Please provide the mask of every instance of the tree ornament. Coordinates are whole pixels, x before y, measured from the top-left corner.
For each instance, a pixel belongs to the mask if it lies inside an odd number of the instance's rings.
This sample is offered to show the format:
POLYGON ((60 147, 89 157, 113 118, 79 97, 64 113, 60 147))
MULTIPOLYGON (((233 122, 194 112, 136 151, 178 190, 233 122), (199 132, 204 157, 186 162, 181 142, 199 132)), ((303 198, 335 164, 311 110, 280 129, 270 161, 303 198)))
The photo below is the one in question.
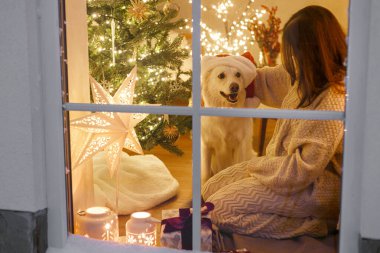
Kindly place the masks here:
POLYGON ((163 130, 163 134, 170 142, 174 143, 179 137, 179 132, 178 128, 174 125, 166 125, 163 130))
POLYGON ((139 22, 143 21, 149 14, 149 10, 147 5, 143 2, 139 0, 131 0, 131 5, 128 7, 127 12, 128 15, 131 19, 136 21, 139 22))
MULTIPOLYGON (((71 126, 87 133, 85 140, 83 141, 78 154, 72 154, 73 169, 91 158, 99 152, 105 150, 107 154, 107 161, 111 178, 119 167, 120 157, 123 147, 139 154, 144 154, 135 131, 134 127, 145 118, 149 114, 133 113, 97 112, 71 121, 71 126)), ((135 66, 121 85, 113 97, 93 78, 90 75, 90 81, 94 102, 98 104, 132 104, 133 100, 134 90, 137 77, 137 70, 135 66)))
POLYGON ((115 22, 113 18, 111 21, 111 32, 112 48, 112 63, 114 67, 115 65, 115 28, 116 30, 115 25, 116 27, 115 22))
POLYGON ((173 12, 173 13, 177 14, 174 16, 177 16, 179 12, 180 8, 181 7, 177 4, 170 1, 169 1, 165 3, 163 7, 163 11, 166 15, 173 12))

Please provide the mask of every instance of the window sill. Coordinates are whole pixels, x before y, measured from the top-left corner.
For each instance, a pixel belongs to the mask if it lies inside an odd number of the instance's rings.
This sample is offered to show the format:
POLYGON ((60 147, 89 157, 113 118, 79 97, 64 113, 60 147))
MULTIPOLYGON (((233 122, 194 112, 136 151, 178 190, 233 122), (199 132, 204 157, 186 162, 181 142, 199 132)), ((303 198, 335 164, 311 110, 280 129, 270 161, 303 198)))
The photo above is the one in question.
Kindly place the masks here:
POLYGON ((129 253, 127 252, 136 253, 136 252, 143 253, 169 253, 184 252, 184 251, 166 248, 152 247, 137 246, 122 244, 113 243, 90 239, 79 236, 73 235, 69 235, 66 242, 64 248, 55 248, 49 247, 46 253, 85 253, 89 252, 96 253, 107 253, 111 252, 116 253, 129 253))

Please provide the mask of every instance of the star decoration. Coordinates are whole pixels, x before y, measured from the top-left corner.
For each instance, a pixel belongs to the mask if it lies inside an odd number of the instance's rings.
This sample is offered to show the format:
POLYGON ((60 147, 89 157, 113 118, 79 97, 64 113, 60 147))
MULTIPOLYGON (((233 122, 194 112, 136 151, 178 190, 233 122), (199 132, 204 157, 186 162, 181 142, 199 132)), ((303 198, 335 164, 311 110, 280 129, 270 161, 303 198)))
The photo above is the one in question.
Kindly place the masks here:
MULTIPOLYGON (((133 113, 101 112, 97 112, 71 121, 71 126, 87 133, 85 139, 81 142, 78 154, 72 154, 73 169, 91 158, 99 152, 105 150, 107 155, 107 162, 111 178, 119 167, 120 157, 123 147, 136 153, 143 154, 142 148, 138 140, 134 127, 145 118, 149 114, 133 113)), ((137 70, 135 66, 121 85, 113 97, 93 78, 90 75, 90 81, 94 102, 98 104, 123 104, 128 105, 133 103, 133 98, 135 85, 137 78, 137 70)))
POLYGON ((131 17, 137 21, 143 21, 149 14, 149 10, 147 6, 144 2, 142 2, 139 0, 131 0, 131 5, 128 7, 127 12, 131 17))

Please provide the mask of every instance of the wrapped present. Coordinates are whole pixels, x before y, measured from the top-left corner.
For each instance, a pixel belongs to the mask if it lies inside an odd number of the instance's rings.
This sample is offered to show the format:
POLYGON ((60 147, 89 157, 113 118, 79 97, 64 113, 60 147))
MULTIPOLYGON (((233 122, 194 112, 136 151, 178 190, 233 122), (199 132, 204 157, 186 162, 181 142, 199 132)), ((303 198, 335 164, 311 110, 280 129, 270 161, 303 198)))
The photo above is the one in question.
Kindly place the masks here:
POLYGON ((225 246, 223 237, 221 232, 219 228, 214 224, 212 224, 212 252, 221 252, 226 251, 226 246, 225 246))
MULTIPOLYGON (((162 215, 161 238, 160 236, 161 245, 165 247, 180 249, 192 250, 192 208, 182 208, 184 209, 162 210, 162 215)), ((201 224, 201 250, 212 252, 212 224, 210 218, 210 213, 214 208, 214 204, 207 202, 202 205, 201 213, 202 211, 201 224)))

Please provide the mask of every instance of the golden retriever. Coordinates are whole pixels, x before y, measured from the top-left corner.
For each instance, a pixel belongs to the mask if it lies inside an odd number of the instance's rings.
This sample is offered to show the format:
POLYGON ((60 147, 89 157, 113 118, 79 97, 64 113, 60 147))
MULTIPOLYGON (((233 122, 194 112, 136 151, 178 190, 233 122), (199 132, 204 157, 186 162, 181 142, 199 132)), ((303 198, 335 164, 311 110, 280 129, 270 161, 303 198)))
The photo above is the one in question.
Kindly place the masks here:
MULTIPOLYGON (((253 127, 253 121, 251 118, 206 116, 201 118, 201 167, 202 183, 220 171, 234 164, 248 160, 255 154, 252 147, 253 127)), ((246 89, 256 76, 256 69, 254 64, 242 56, 228 56, 224 57, 210 56, 202 57, 202 74, 201 93, 203 102, 205 107, 246 108, 246 89)), ((258 103, 254 106, 257 107, 258 103)))

